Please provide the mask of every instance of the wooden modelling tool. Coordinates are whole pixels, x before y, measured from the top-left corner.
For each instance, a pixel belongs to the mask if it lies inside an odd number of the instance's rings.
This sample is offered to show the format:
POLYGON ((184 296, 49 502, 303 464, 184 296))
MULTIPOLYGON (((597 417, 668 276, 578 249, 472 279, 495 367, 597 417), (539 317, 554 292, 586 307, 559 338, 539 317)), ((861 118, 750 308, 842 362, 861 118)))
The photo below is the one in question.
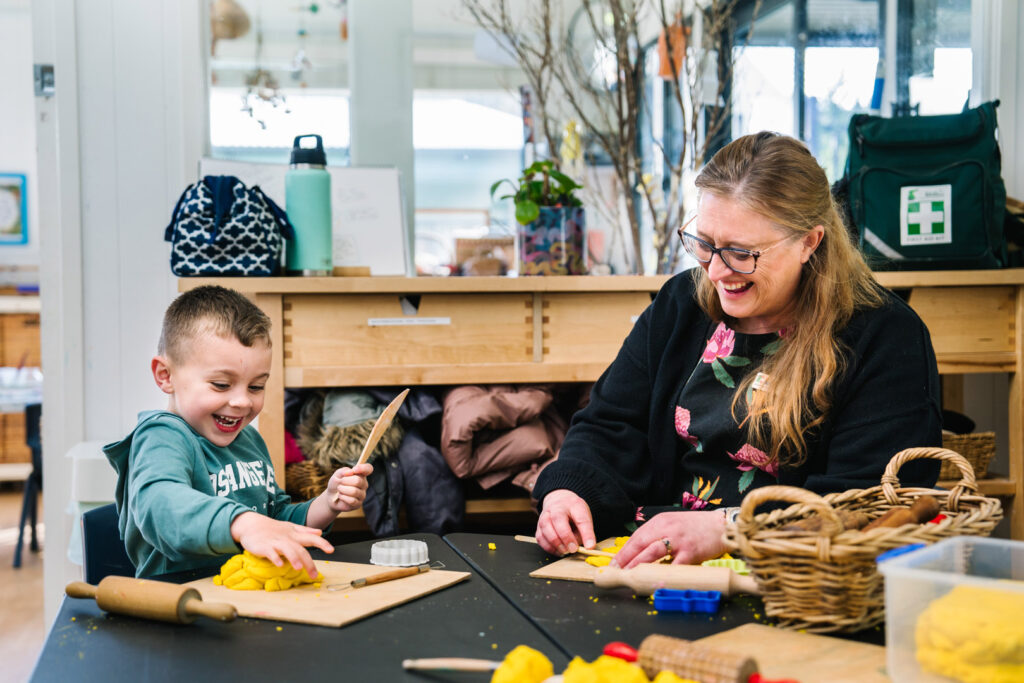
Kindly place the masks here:
MULTIPOLYGON (((596 549, 590 549, 579 547, 574 553, 588 556, 611 557, 615 557, 614 553, 596 549)), ((514 540, 522 542, 526 542, 534 544, 538 543, 535 537, 520 535, 515 535, 514 540)))
POLYGON ((107 576, 96 586, 78 581, 66 585, 66 594, 73 598, 94 598, 101 609, 111 612, 137 617, 181 624, 191 623, 199 615, 222 621, 233 621, 237 615, 235 606, 225 603, 208 603, 203 601, 199 592, 193 587, 157 581, 118 576, 107 576))
POLYGON ((653 677, 663 670, 667 670, 683 678, 697 680, 703 683, 747 683, 751 676, 758 672, 757 662, 749 656, 717 649, 680 639, 654 634, 644 639, 639 648, 637 662, 649 677, 653 677))
POLYGON ((630 569, 622 569, 609 566, 599 568, 594 575, 594 584, 599 587, 610 588, 623 586, 631 588, 639 595, 650 595, 660 588, 691 590, 720 591, 724 596, 739 593, 760 594, 760 590, 752 576, 743 576, 726 567, 686 565, 642 564, 630 569))
MULTIPOLYGON (((369 458, 381 438, 390 426, 399 409, 407 396, 410 390, 407 388, 397 395, 381 414, 376 421, 364 446, 356 465, 357 466, 366 462, 369 458)), ((340 500, 340 495, 336 495, 334 501, 336 505, 340 500)))
POLYGON ((502 661, 470 658, 448 657, 441 657, 437 658, 406 659, 402 661, 403 670, 424 671, 437 671, 482 672, 494 671, 501 665, 502 661))
POLYGON ((343 590, 350 588, 360 588, 410 576, 429 571, 429 565, 425 564, 416 566, 401 568, 365 577, 355 579, 350 582, 328 586, 326 590, 331 591, 343 590))

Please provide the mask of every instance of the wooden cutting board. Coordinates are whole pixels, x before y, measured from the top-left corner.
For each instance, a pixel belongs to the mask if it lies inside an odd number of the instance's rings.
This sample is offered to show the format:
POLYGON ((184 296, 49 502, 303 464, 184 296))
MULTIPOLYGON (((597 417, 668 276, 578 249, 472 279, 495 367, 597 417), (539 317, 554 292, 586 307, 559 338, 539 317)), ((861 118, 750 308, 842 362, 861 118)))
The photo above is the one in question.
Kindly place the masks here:
POLYGON ((833 637, 798 632, 757 624, 747 624, 695 641, 718 649, 752 656, 757 661, 760 674, 769 680, 787 678, 794 679, 802 683, 849 681, 861 683, 891 683, 886 671, 886 651, 884 647, 833 637))
POLYGON ((310 584, 278 592, 234 590, 215 585, 211 577, 187 583, 199 591, 204 601, 229 603, 235 606, 240 616, 272 620, 340 627, 455 584, 469 577, 469 572, 432 570, 415 575, 356 589, 328 590, 329 586, 347 583, 355 579, 393 570, 394 567, 316 560, 315 564, 324 577, 319 589, 310 584))
MULTIPOLYGON (((585 582, 593 582, 595 574, 599 568, 586 563, 586 557, 579 554, 574 554, 562 558, 528 574, 534 578, 565 580, 585 582)), ((614 546, 615 539, 612 537, 597 543, 596 548, 603 549, 614 546)))

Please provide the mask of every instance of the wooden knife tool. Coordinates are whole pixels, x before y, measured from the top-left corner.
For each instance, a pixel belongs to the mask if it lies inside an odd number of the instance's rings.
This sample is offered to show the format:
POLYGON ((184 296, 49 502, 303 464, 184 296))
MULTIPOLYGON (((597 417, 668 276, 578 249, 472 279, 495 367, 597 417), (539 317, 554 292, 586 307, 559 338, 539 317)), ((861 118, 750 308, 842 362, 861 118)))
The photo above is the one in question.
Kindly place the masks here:
MULTIPOLYGON (((356 465, 365 463, 369 458, 382 436, 390 426, 399 409, 407 396, 410 390, 407 388, 397 395, 381 414, 376 421, 364 446, 356 465)), ((334 501, 336 505, 341 497, 336 495, 334 501)))

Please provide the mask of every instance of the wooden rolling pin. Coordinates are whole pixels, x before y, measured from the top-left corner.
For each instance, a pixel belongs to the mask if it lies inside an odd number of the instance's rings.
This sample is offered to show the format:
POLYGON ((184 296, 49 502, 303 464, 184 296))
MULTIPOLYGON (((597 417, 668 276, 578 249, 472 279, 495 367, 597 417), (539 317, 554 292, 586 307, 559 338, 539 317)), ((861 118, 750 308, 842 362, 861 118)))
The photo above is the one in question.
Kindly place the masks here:
POLYGON ((66 585, 66 594, 73 598, 94 598, 101 609, 111 612, 137 617, 182 624, 192 623, 198 615, 222 621, 233 621, 237 615, 235 606, 225 603, 203 603, 200 593, 193 587, 157 581, 118 576, 107 576, 96 586, 78 581, 66 585))
POLYGON ((863 527, 862 531, 868 531, 876 528, 887 527, 898 527, 907 524, 923 524, 934 518, 941 512, 941 508, 937 500, 932 496, 925 495, 916 499, 909 508, 905 507, 892 508, 874 521, 863 527))
POLYGON ((624 586, 631 588, 639 595, 650 595, 659 588, 686 590, 720 591, 724 596, 739 593, 760 594, 760 590, 753 577, 738 574, 728 567, 684 565, 642 564, 630 569, 622 569, 609 566, 599 568, 594 577, 594 584, 599 587, 610 588, 624 586))
POLYGON ((659 635, 649 635, 640 645, 637 662, 649 677, 654 678, 660 671, 667 670, 685 679, 697 680, 703 683, 747 683, 751 676, 759 671, 756 661, 748 656, 716 649, 705 645, 696 644, 685 640, 659 635))

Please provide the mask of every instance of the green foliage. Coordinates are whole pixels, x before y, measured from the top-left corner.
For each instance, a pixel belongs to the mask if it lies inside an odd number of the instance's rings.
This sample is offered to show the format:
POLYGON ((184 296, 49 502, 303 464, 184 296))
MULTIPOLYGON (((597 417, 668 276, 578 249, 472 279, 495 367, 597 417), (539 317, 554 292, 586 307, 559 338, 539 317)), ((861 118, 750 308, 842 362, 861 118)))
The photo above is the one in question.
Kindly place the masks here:
POLYGON ((503 179, 494 183, 490 189, 492 200, 499 186, 506 183, 512 188, 513 193, 501 196, 500 199, 512 198, 516 208, 515 214, 517 222, 524 225, 531 223, 539 217, 541 207, 582 207, 582 201, 575 195, 575 190, 583 188, 569 177, 556 169, 553 161, 536 161, 522 172, 518 184, 509 179, 503 179))

